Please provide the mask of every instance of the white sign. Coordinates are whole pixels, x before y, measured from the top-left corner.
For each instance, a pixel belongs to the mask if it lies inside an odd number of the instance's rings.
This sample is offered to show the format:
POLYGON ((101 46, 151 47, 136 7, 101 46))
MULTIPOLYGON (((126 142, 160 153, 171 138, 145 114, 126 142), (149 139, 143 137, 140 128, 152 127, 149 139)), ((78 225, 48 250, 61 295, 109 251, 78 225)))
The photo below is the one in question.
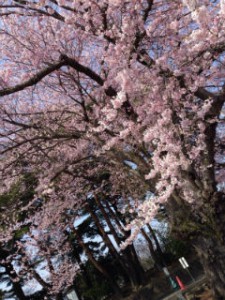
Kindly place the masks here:
POLYGON ((167 268, 165 267, 164 266, 163 271, 166 276, 169 276, 170 274, 167 268))
POLYGON ((76 290, 72 290, 66 294, 66 296, 65 300, 79 300, 77 295, 75 291, 76 290))
POLYGON ((181 257, 179 260, 180 263, 184 269, 188 268, 189 266, 189 265, 184 257, 181 257))

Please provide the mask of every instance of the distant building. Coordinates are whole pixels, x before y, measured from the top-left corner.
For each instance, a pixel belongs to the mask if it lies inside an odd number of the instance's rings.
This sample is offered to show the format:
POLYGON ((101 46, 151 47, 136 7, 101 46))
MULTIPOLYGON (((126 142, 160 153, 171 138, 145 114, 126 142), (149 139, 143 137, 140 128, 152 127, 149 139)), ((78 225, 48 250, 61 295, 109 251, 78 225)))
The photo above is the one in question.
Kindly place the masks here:
POLYGON ((72 290, 69 290, 66 294, 64 299, 67 300, 80 300, 77 295, 74 289, 70 289, 72 290))

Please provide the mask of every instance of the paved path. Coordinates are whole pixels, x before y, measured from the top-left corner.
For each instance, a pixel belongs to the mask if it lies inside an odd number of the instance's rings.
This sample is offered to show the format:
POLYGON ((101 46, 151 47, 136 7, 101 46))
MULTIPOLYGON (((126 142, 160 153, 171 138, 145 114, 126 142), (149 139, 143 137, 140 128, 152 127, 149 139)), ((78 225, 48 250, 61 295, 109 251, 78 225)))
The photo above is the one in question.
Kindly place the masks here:
POLYGON ((187 286, 185 290, 181 291, 181 290, 175 292, 164 298, 161 299, 164 300, 172 300, 185 299, 184 297, 182 298, 183 291, 184 292, 188 292, 195 288, 196 287, 197 287, 206 282, 206 277, 204 276, 202 277, 196 281, 187 286))

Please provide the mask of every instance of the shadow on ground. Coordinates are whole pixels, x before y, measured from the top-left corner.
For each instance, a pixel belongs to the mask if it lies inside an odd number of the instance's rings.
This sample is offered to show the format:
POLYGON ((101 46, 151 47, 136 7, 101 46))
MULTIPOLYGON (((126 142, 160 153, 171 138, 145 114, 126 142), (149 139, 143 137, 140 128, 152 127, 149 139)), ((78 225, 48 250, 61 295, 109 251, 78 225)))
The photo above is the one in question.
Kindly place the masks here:
MULTIPOLYGON (((134 292, 128 296, 123 298, 125 300, 161 300, 179 290, 178 284, 176 289, 172 288, 171 284, 169 280, 161 270, 161 272, 153 270, 151 270, 146 274, 149 278, 149 282, 145 286, 141 287, 138 291, 134 292)), ((168 268, 171 274, 171 278, 175 281, 176 275, 181 279, 185 286, 191 285, 195 285, 195 281, 201 278, 204 274, 203 269, 200 263, 196 260, 190 261, 190 266, 189 271, 191 272, 192 278, 188 272, 180 267, 179 263, 176 263, 168 268)), ((213 300, 206 295, 202 299, 196 295, 190 293, 190 295, 187 294, 187 300, 213 300)), ((172 297, 171 300, 175 300, 178 299, 176 295, 173 299, 172 297)), ((204 289, 201 292, 203 293, 204 289)))

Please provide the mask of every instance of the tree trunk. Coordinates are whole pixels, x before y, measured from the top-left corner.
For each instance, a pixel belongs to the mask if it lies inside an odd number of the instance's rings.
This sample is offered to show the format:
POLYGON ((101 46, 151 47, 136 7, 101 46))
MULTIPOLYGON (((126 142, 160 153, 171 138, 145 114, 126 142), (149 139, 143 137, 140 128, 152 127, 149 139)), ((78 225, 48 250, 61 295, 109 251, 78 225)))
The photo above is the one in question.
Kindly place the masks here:
POLYGON ((59 292, 56 297, 56 300, 64 300, 64 297, 62 292, 59 292))
POLYGON ((148 247, 151 255, 157 267, 157 268, 161 270, 163 266, 163 263, 161 258, 154 249, 153 243, 152 242, 150 238, 144 229, 142 227, 141 232, 148 244, 148 247))
POLYGON ((101 202, 95 194, 94 197, 96 204, 99 208, 108 226, 110 230, 110 232, 113 236, 116 242, 118 247, 120 246, 121 241, 109 217, 106 212, 104 207, 103 206, 101 202))
POLYGON ((182 199, 177 199, 180 197, 176 197, 175 202, 171 201, 170 203, 173 210, 173 225, 174 231, 180 238, 184 238, 186 240, 190 239, 191 244, 194 246, 204 269, 206 276, 210 284, 213 294, 215 300, 225 300, 225 200, 222 194, 215 192, 212 197, 208 196, 208 202, 202 204, 200 208, 194 209, 186 203, 182 203, 182 199))
POLYGON ((113 210, 108 202, 109 201, 105 201, 105 204, 108 211, 110 213, 112 217, 115 221, 118 228, 122 235, 127 236, 127 232, 124 228, 124 224, 123 223, 119 217, 118 214, 119 216, 118 209, 117 211, 114 207, 115 211, 116 211, 115 213, 114 210, 113 210))
POLYGON ((147 226, 151 236, 153 239, 156 245, 157 250, 158 254, 160 254, 163 258, 163 252, 158 239, 155 233, 155 232, 150 225, 151 224, 147 224, 147 226))
POLYGON ((211 200, 213 204, 214 210, 214 235, 211 229, 210 236, 205 234, 204 237, 200 237, 197 241, 196 245, 196 249, 200 258, 205 271, 207 277, 211 285, 214 295, 214 300, 225 300, 225 198, 223 194, 216 192, 211 200))
POLYGON ((33 276, 37 281, 43 288, 43 293, 45 293, 47 297, 47 294, 48 296, 50 292, 52 287, 52 284, 51 284, 47 282, 43 279, 42 278, 38 273, 38 272, 35 271, 35 268, 33 271, 33 276))
POLYGON ((195 247, 207 277, 209 281, 214 295, 213 295, 215 300, 225 300, 225 245, 220 243, 218 239, 213 237, 205 238, 207 237, 199 237, 195 243, 195 247))
POLYGON ((123 258, 117 251, 111 240, 105 230, 96 214, 91 208, 88 204, 86 208, 92 217, 96 226, 98 229, 105 244, 108 248, 110 252, 120 267, 120 272, 123 276, 125 280, 128 278, 132 286, 136 286, 139 285, 139 278, 137 281, 137 277, 133 271, 131 271, 130 266, 130 262, 126 260, 123 259, 123 258))
MULTIPOLYGON (((126 273, 131 282, 132 285, 140 285, 144 280, 145 279, 144 272, 137 257, 136 252, 133 246, 134 245, 130 245, 123 251, 123 255, 121 257, 122 262, 126 268, 126 273)), ((118 246, 119 247, 122 240, 119 237, 109 216, 106 212, 104 207, 101 202, 95 194, 94 197, 96 203, 101 211, 102 214, 118 246)), ((125 238, 127 237, 126 235, 125 238)))
POLYGON ((82 277, 86 286, 86 288, 89 288, 93 286, 91 278, 87 268, 86 267, 82 261, 80 257, 80 255, 76 249, 74 249, 73 254, 82 272, 82 277))
POLYGON ((27 295, 26 297, 22 289, 21 284, 17 279, 19 279, 19 278, 13 267, 11 263, 7 263, 3 265, 5 266, 6 272, 9 276, 12 282, 13 286, 13 290, 15 294, 18 298, 18 299, 23 300, 28 300, 29 298, 27 295))
POLYGON ((135 282, 138 284, 136 285, 140 285, 144 283, 146 278, 144 270, 141 265, 136 252, 135 248, 133 244, 129 245, 128 245, 126 249, 123 251, 127 251, 128 253, 128 257, 130 258, 130 262, 132 262, 131 267, 131 272, 133 272, 135 280, 135 282))
POLYGON ((94 221, 95 224, 99 231, 104 242, 113 256, 120 261, 119 253, 117 251, 115 247, 105 231, 95 212, 93 211, 89 205, 87 205, 86 208, 87 212, 89 212, 94 221))
POLYGON ((93 265, 102 275, 106 277, 110 285, 115 293, 118 297, 118 299, 121 295, 120 287, 118 285, 116 281, 114 281, 114 280, 107 271, 94 257, 88 246, 84 243, 78 232, 74 227, 73 229, 74 233, 76 234, 76 238, 80 246, 82 247, 88 258, 93 265))

